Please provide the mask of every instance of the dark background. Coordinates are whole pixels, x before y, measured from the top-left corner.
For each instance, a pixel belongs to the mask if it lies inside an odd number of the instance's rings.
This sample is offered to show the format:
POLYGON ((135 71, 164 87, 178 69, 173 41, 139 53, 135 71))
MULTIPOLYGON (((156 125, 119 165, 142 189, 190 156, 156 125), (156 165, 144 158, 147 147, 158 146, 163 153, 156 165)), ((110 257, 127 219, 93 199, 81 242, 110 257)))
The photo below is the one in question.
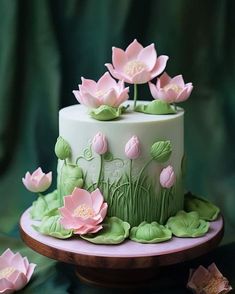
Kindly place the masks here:
MULTIPOLYGON (((36 258, 41 262, 45 260, 51 265, 48 259, 44 259, 23 248, 18 236, 18 220, 23 211, 28 208, 34 199, 34 195, 26 191, 20 180, 28 170, 32 172, 40 165, 45 172, 51 170, 56 174, 56 158, 54 154, 54 144, 58 135, 58 110, 62 107, 77 103, 72 93, 80 82, 81 76, 97 80, 106 70, 104 63, 111 62, 112 46, 125 49, 135 38, 145 46, 155 42, 158 55, 165 54, 170 57, 166 70, 172 76, 182 73, 186 82, 193 82, 194 90, 189 100, 182 105, 186 109, 185 124, 185 147, 188 159, 187 188, 211 200, 220 207, 225 218, 226 228, 224 243, 232 243, 235 239, 235 154, 234 150, 235 90, 235 2, 231 0, 99 0, 69 0, 65 1, 29 0, 0 0, 0 246, 1 252, 10 246, 24 250, 36 258)), ((144 85, 139 87, 139 99, 151 99, 148 87, 144 85)), ((62 290, 55 293, 67 293, 62 290)))

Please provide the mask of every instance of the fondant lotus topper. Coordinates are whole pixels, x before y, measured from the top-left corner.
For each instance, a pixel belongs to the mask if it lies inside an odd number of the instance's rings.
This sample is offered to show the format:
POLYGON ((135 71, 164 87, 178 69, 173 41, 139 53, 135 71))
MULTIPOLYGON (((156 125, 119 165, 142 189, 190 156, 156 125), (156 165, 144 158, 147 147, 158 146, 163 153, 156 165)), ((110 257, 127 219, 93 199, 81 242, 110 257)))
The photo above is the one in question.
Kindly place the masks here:
POLYGON ((116 82, 107 71, 97 82, 92 80, 82 78, 82 84, 79 85, 79 90, 72 91, 79 103, 84 105, 91 109, 99 109, 90 113, 92 117, 99 120, 110 120, 118 118, 124 111, 120 111, 120 105, 129 98, 129 87, 125 87, 124 83, 134 84, 134 90, 133 96, 134 104, 134 110, 140 112, 151 114, 171 114, 177 112, 176 103, 184 101, 188 99, 192 91, 193 87, 192 83, 185 83, 182 75, 178 75, 172 78, 165 72, 166 65, 169 58, 167 55, 163 55, 157 56, 157 52, 154 43, 144 47, 135 39, 126 49, 125 51, 120 48, 112 47, 112 63, 106 63, 105 65, 113 77, 120 81, 116 82), (150 91, 154 100, 146 108, 146 105, 137 105, 137 85, 148 83, 150 91), (156 83, 150 82, 158 76, 156 83), (173 103, 174 108, 170 107, 173 103))

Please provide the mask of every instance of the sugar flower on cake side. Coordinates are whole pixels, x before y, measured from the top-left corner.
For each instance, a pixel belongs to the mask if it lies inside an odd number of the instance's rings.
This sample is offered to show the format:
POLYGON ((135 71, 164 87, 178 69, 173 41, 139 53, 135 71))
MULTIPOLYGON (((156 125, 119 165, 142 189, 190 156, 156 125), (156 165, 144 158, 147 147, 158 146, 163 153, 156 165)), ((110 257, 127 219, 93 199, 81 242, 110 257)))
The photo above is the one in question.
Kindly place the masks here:
POLYGON ((52 172, 45 174, 40 167, 31 174, 28 172, 26 173, 25 178, 22 178, 22 181, 25 187, 30 191, 36 193, 44 192, 45 191, 50 187, 52 180, 52 172))
POLYGON ((0 293, 9 294, 19 290, 23 288, 29 281, 34 271, 36 264, 30 263, 29 262, 27 258, 28 257, 22 257, 19 252, 15 254, 9 249, 7 249, 0 257, 0 293))
POLYGON ((59 210, 62 217, 61 219, 61 223, 65 229, 72 229, 74 234, 79 234, 96 233, 102 229, 102 223, 106 215, 108 206, 107 203, 104 203, 104 199, 99 189, 97 189, 90 193, 83 189, 75 188, 72 194, 64 197, 64 206, 61 208, 59 210))

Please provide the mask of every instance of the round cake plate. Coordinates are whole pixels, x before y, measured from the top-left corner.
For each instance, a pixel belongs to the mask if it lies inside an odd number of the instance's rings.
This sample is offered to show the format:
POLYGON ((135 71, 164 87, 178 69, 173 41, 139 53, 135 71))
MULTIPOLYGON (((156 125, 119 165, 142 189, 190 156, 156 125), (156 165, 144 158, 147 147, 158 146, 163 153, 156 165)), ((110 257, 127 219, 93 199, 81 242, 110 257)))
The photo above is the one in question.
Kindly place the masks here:
POLYGON ((205 236, 197 238, 179 238, 173 237, 170 241, 156 244, 142 244, 127 240, 123 243, 118 245, 98 245, 90 243, 81 239, 73 238, 65 240, 61 240, 48 236, 43 235, 34 230, 32 226, 40 223, 31 219, 29 212, 30 208, 22 214, 20 221, 20 231, 22 239, 30 248, 43 255, 62 262, 74 264, 76 267, 76 272, 81 281, 94 285, 110 287, 127 287, 133 285, 142 285, 156 278, 158 270, 164 266, 173 265, 195 258, 208 252, 217 246, 223 237, 223 219, 221 216, 215 221, 210 223, 210 227, 209 231, 205 236))

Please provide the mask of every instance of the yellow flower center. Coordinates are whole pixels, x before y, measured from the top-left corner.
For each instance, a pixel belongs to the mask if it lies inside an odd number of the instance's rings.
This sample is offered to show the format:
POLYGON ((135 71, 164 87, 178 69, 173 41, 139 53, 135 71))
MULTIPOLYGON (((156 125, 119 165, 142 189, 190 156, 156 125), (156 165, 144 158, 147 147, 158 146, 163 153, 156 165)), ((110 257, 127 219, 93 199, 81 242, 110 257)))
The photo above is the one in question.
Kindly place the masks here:
POLYGON ((226 285, 226 283, 225 279, 221 277, 222 278, 212 278, 209 283, 209 284, 204 287, 203 286, 203 291, 204 289, 205 293, 212 294, 217 294, 218 292, 219 286, 222 284, 226 285))
POLYGON ((141 72, 143 70, 147 68, 146 64, 143 63, 143 62, 136 60, 131 60, 133 61, 129 61, 124 67, 124 71, 127 76, 132 77, 137 74, 141 72))
POLYGON ((7 278, 10 276, 11 276, 11 274, 15 272, 15 268, 11 267, 5 267, 7 268, 2 268, 4 269, 0 270, 0 279, 7 278))
POLYGON ((166 91, 170 90, 170 89, 177 93, 177 94, 181 92, 182 88, 175 84, 170 84, 166 85, 163 89, 166 91))
POLYGON ((93 217, 94 216, 94 212, 93 209, 85 204, 81 204, 83 205, 79 205, 74 211, 73 216, 77 217, 81 217, 86 219, 87 218, 93 217))

